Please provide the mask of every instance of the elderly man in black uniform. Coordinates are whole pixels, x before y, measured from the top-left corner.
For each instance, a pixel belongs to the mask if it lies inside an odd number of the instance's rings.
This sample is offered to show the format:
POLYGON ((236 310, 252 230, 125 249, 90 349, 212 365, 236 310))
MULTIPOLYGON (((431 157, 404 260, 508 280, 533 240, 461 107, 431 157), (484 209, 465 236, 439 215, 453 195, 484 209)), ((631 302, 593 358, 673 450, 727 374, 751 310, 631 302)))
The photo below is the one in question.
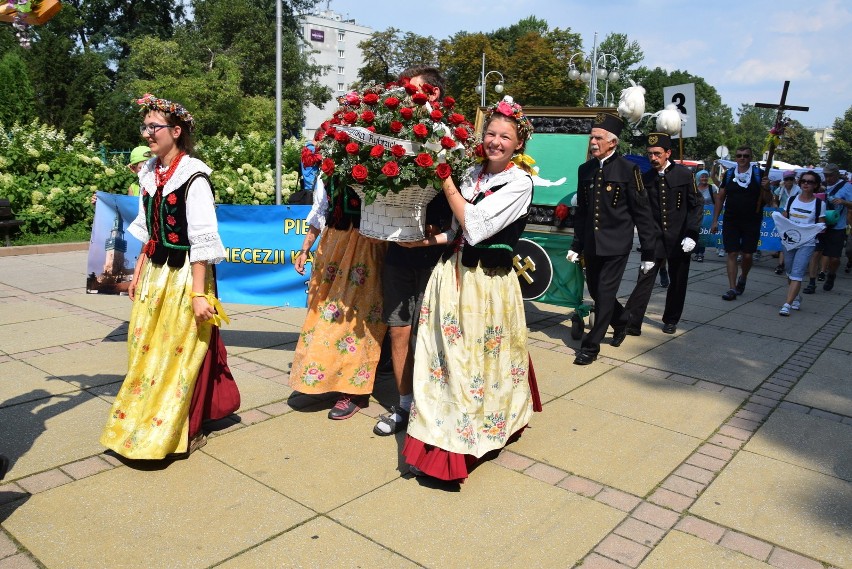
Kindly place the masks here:
POLYGON ((670 162, 671 150, 671 138, 665 133, 651 133, 647 138, 647 155, 652 167, 643 176, 643 182, 660 235, 656 247, 654 268, 647 273, 640 273, 636 285, 625 306, 625 311, 620 322, 612 324, 616 330, 612 342, 613 347, 620 345, 627 334, 637 336, 641 334, 641 326, 654 285, 659 266, 667 260, 670 279, 662 321, 664 333, 673 334, 682 314, 685 301, 690 259, 690 253, 696 245, 703 214, 703 199, 696 187, 694 177, 687 167, 670 162))
POLYGON ((589 151, 592 158, 578 168, 577 208, 575 218, 574 240, 566 258, 572 262, 577 262, 581 253, 584 257, 588 290, 595 302, 594 325, 584 338, 574 361, 575 365, 588 365, 597 358, 602 340, 610 323, 622 321, 624 309, 617 299, 617 293, 633 243, 634 227, 638 230, 641 253, 641 270, 646 273, 653 268, 658 230, 654 221, 649 201, 637 166, 616 153, 623 122, 618 116, 602 112, 597 115, 591 129, 589 151))

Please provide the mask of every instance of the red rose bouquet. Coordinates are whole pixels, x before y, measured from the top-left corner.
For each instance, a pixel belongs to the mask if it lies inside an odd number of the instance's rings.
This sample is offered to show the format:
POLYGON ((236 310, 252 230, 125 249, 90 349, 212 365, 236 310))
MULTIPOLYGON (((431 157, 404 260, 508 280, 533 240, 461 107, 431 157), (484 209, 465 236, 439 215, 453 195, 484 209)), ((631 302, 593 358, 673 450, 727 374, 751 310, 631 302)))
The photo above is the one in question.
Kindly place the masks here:
POLYGON ((437 192, 441 187, 442 181, 453 174, 460 174, 473 163, 475 140, 473 125, 461 114, 454 112, 455 101, 448 96, 441 102, 429 102, 428 98, 435 88, 427 84, 419 88, 404 79, 397 83, 370 86, 360 92, 350 92, 339 99, 339 107, 332 117, 321 125, 316 134, 317 150, 311 160, 318 160, 325 178, 334 177, 337 183, 362 186, 365 204, 371 204, 378 195, 386 195, 388 191, 397 193, 410 186, 433 187, 437 192))

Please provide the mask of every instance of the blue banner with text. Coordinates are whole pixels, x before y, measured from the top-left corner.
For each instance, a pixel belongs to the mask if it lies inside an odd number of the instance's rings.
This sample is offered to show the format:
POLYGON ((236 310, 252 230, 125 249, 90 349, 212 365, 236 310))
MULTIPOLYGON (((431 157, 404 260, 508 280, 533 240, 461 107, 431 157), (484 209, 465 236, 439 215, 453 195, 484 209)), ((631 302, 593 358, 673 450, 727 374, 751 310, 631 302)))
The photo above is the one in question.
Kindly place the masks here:
MULTIPOLYGON (((310 206, 271 206, 217 205, 216 210, 220 235, 226 250, 226 260, 216 266, 219 295, 224 302, 278 306, 306 307, 307 301, 307 285, 313 260, 313 251, 309 254, 305 275, 300 275, 292 268, 309 226, 304 220, 310 210, 310 206)), ((126 231, 138 212, 139 198, 98 192, 87 266, 87 290, 92 293, 119 294, 127 291, 142 244, 126 231)))

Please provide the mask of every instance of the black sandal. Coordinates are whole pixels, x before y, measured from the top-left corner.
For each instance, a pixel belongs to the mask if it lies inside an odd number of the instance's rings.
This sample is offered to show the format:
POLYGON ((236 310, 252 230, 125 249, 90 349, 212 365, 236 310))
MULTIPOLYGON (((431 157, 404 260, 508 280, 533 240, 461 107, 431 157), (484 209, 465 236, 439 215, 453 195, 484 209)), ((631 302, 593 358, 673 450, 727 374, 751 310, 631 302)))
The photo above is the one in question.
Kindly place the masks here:
POLYGON ((736 299, 738 295, 736 289, 729 289, 727 292, 722 295, 722 299, 728 301, 730 301, 736 299))
POLYGON ((392 406, 389 413, 378 416, 378 422, 373 429, 374 434, 381 436, 387 436, 398 433, 406 429, 409 421, 410 412, 398 407, 392 406), (379 425, 386 425, 389 429, 388 433, 381 429, 379 425), (394 415, 398 415, 401 419, 400 421, 393 420, 394 415))

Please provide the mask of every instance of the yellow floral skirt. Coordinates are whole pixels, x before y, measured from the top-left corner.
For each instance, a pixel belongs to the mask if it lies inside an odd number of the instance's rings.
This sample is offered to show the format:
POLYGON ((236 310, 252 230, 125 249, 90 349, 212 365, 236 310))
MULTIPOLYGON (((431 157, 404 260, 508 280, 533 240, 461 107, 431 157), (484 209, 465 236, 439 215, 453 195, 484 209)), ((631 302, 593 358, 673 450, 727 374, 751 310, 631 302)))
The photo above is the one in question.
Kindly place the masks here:
POLYGON ((296 391, 312 394, 339 392, 354 395, 368 394, 372 392, 383 339, 387 327, 382 318, 382 297, 381 276, 387 243, 372 241, 361 236, 356 229, 342 230, 327 228, 322 234, 314 259, 309 288, 308 311, 296 348, 290 374, 290 387, 296 391))
POLYGON ((524 306, 517 277, 512 270, 463 267, 457 254, 434 269, 427 286, 419 318, 414 367, 414 399, 407 434, 422 443, 456 454, 480 457, 490 451, 504 447, 512 435, 524 428, 530 420, 533 410, 528 376, 529 360, 524 306))
MULTIPOLYGON (((187 452, 190 403, 198 373, 207 352, 213 324, 196 325, 189 295, 192 289, 191 266, 187 256, 184 266, 178 269, 146 262, 133 305, 128 332, 128 373, 113 404, 100 443, 129 459, 160 459, 171 453, 187 452)), ((213 272, 209 270, 205 291, 213 292, 213 272)))

